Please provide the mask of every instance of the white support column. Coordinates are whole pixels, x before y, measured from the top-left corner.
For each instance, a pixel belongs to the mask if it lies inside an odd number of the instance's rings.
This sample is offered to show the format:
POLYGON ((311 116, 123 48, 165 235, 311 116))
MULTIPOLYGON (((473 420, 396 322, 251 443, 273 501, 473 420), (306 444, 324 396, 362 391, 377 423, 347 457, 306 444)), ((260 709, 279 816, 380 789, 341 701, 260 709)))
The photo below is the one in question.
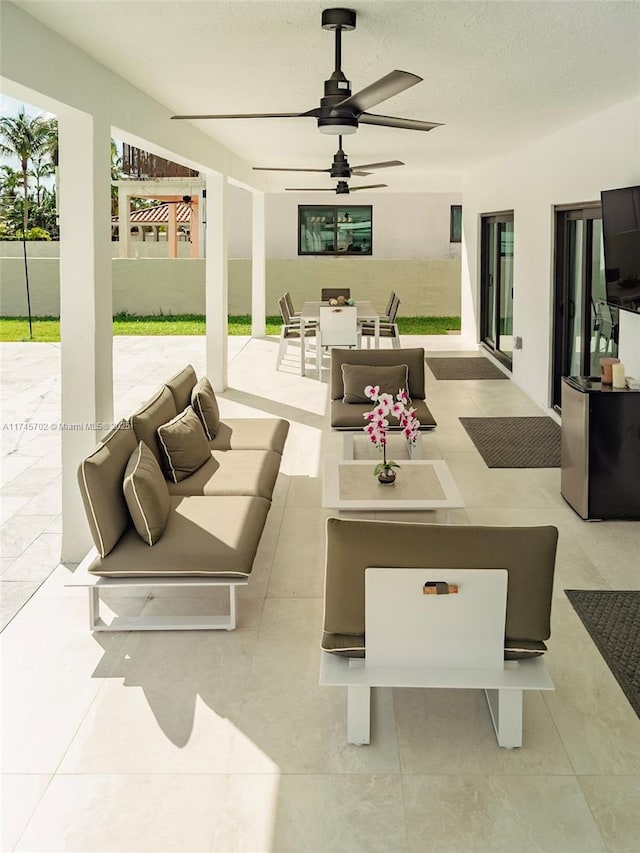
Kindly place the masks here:
POLYGON ((228 187, 226 176, 218 172, 209 172, 207 176, 206 219, 207 225, 206 233, 205 298, 206 326, 206 373, 215 391, 223 391, 228 385, 228 269, 227 231, 228 187))
POLYGON ((253 191, 252 196, 252 338, 264 338, 266 334, 266 249, 265 226, 265 196, 263 192, 253 191))
POLYGON ((130 198, 123 186, 118 187, 118 188, 118 214, 119 254, 119 258, 128 258, 129 253, 131 225, 130 224, 130 198))
POLYGON ((112 309, 110 218, 110 126, 106 123, 96 123, 91 116, 75 111, 61 114, 58 119, 60 194, 59 200, 60 220, 61 405, 62 493, 62 560, 79 563, 92 545, 77 483, 76 474, 80 460, 88 454, 113 420, 112 309))

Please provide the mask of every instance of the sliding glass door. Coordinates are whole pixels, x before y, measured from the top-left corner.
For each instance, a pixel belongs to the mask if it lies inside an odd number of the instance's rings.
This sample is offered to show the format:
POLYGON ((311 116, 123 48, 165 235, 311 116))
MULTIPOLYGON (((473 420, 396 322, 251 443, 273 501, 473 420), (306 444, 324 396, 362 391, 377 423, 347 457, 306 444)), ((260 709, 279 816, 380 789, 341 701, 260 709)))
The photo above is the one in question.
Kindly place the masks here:
POLYGON ((513 214, 509 212, 482 216, 481 226, 481 340, 505 366, 510 369, 512 365, 513 341, 513 247, 514 235, 513 214))
POLYGON ((552 405, 560 409, 561 377, 566 375, 599 377, 600 373, 600 358, 617 356, 618 311, 606 304, 601 212, 599 204, 576 207, 560 207, 556 209, 555 234, 555 275, 553 372, 552 405))

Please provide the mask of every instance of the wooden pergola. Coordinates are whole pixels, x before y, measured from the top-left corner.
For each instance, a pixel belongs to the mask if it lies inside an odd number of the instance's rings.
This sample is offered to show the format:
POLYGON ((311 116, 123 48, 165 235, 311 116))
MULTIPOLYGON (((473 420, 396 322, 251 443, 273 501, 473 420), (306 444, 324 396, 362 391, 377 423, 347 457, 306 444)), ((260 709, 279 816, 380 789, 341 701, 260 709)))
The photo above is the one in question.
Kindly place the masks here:
POLYGON ((131 225, 136 224, 142 226, 146 223, 153 225, 167 224, 167 236, 168 258, 178 258, 178 248, 179 224, 188 222, 189 228, 190 249, 189 256, 193 258, 200 258, 200 232, 201 228, 200 201, 206 183, 202 178, 158 178, 151 180, 116 180, 111 183, 118 188, 118 215, 120 258, 129 258, 131 238, 131 225), (131 211, 131 198, 154 199, 159 205, 153 208, 131 211))

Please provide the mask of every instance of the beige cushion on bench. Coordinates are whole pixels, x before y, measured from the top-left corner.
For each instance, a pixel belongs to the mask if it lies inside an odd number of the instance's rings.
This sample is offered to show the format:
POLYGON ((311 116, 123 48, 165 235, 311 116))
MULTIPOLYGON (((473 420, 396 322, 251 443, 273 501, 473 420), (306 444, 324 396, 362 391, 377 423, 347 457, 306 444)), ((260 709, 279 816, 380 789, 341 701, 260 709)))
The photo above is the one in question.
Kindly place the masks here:
POLYGON ((556 549, 558 533, 556 527, 498 527, 365 521, 330 518, 327 522, 327 542, 325 580, 325 610, 322 648, 327 651, 348 653, 349 648, 360 649, 360 657, 364 648, 365 570, 369 567, 461 568, 466 569, 505 568, 508 572, 505 657, 527 657, 545 650, 544 642, 550 635, 550 616, 556 549))
POLYGON ((344 396, 344 388, 342 370, 342 364, 383 366, 407 364, 409 380, 407 390, 412 400, 425 399, 424 348, 405 348, 398 350, 377 349, 348 350, 334 349, 331 354, 331 391, 330 395, 332 400, 341 400, 344 396))
MULTIPOLYGON (((331 426, 335 429, 363 429, 366 423, 363 416, 373 408, 373 403, 363 404, 346 404, 339 400, 332 400, 330 409, 331 417, 331 426)), ((412 400, 412 406, 420 423, 420 430, 433 429, 437 424, 423 399, 412 400)), ((398 422, 389 418, 389 430, 399 429, 398 422)))
POLYGON ((131 417, 131 422, 137 441, 142 441, 151 449, 159 463, 163 467, 163 456, 160 450, 157 435, 158 428, 172 420, 178 414, 173 395, 169 387, 165 385, 148 401, 139 408, 131 417))
POLYGON ((211 459, 195 472, 179 483, 167 483, 170 495, 248 495, 271 499, 278 473, 281 457, 273 451, 234 451, 211 451, 211 459))
POLYGON ((220 498, 195 496, 191 497, 171 497, 171 506, 163 536, 152 548, 148 547, 132 527, 121 538, 116 549, 105 558, 98 557, 88 569, 91 574, 108 577, 199 576, 242 577, 251 574, 254 558, 270 506, 269 502, 262 498, 237 496, 220 498))
POLYGON ((102 441, 89 456, 82 461, 78 469, 78 480, 81 494, 93 541, 99 553, 104 557, 112 550, 126 529, 132 525, 123 490, 123 480, 125 471, 130 458, 137 446, 136 436, 127 421, 121 421, 102 441))
POLYGON ((165 478, 154 455, 142 441, 132 454, 126 468, 123 481, 123 490, 131 518, 138 533, 149 546, 152 546, 162 537, 170 507, 169 495, 165 478))
POLYGON ((207 438, 202 424, 192 406, 189 405, 171 420, 159 427, 157 431, 158 445, 160 449, 163 469, 167 480, 174 483, 180 482, 193 474, 209 460, 210 454, 207 438))
POLYGON ((272 450, 282 455, 289 429, 289 421, 277 418, 231 418, 220 422, 215 438, 208 444, 211 450, 272 450))
POLYGON ((390 394, 395 399, 400 390, 407 390, 408 384, 408 368, 406 364, 383 365, 361 364, 356 365, 343 363, 342 368, 344 394, 342 401, 347 404, 366 404, 370 409, 374 403, 365 394, 365 388, 370 385, 378 387, 380 393, 390 394))
POLYGON ((176 413, 179 413, 191 403, 191 399, 192 391, 197 381, 196 373, 192 365, 189 364, 164 384, 169 389, 174 399, 176 413))

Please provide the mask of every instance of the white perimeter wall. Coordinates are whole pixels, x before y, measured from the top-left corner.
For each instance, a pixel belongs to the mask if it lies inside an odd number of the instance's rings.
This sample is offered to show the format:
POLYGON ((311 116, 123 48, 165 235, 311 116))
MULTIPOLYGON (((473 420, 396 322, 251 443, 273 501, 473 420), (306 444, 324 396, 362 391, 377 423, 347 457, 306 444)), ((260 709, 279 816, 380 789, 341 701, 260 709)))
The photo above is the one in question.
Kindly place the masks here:
MULTIPOLYGON (((373 256, 297 256, 298 204, 320 203, 316 194, 266 194, 266 313, 278 315, 277 298, 289 289, 295 304, 317 298, 322 286, 333 280, 337 285, 351 286, 354 296, 365 295, 383 310, 392 289, 401 297, 401 316, 460 315, 460 266, 461 244, 449 243, 450 206, 463 203, 461 193, 368 193, 366 197, 373 210, 373 256)), ((118 260, 118 243, 111 243, 113 266, 113 311, 141 314, 174 313, 204 313, 204 260, 188 260, 188 243, 179 243, 180 261, 167 258, 167 242, 134 241, 131 250, 139 259, 118 260)), ((229 314, 251 313, 251 278, 252 194, 235 185, 229 185, 229 314)), ((56 316, 59 310, 59 242, 28 242, 33 314, 56 316)), ((0 242, 0 314, 11 316, 26 314, 22 244, 18 241, 0 242)), ((348 204, 365 202, 355 194, 348 204)), ((322 203, 332 203, 335 197, 329 193, 322 203)))
MULTIPOLYGON (((601 190, 640 183, 640 98, 633 98, 531 145, 487 163, 467 175, 464 185, 464 255, 462 265, 462 298, 463 336, 473 327, 479 334, 479 239, 481 214, 506 210, 514 210, 514 334, 523 337, 523 350, 514 352, 513 379, 540 405, 549 406, 552 337, 554 205, 599 201, 601 190)), ((640 316, 620 311, 620 359, 625 363, 627 374, 640 377, 640 316)))

